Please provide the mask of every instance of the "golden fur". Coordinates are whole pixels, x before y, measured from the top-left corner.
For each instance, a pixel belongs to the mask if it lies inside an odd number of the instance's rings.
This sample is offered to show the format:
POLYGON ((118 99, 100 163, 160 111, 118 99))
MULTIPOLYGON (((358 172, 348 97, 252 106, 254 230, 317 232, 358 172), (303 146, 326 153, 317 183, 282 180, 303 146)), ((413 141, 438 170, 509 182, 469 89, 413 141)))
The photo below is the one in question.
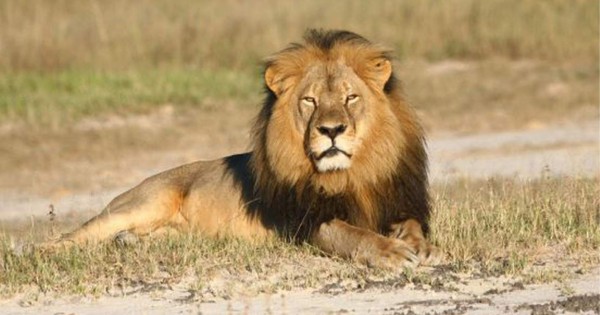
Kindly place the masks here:
POLYGON ((422 130, 411 109, 402 98, 399 86, 392 72, 392 64, 388 52, 353 33, 344 31, 313 31, 307 31, 304 44, 294 44, 269 58, 265 68, 266 98, 253 130, 253 151, 213 161, 192 163, 155 175, 111 201, 104 211, 73 232, 65 235, 51 246, 103 240, 127 233, 142 235, 168 230, 191 231, 210 237, 228 235, 256 240, 275 235, 296 242, 308 241, 327 252, 377 266, 398 267, 405 264, 428 263, 439 257, 438 253, 427 241, 429 210, 427 186, 427 161, 422 130))

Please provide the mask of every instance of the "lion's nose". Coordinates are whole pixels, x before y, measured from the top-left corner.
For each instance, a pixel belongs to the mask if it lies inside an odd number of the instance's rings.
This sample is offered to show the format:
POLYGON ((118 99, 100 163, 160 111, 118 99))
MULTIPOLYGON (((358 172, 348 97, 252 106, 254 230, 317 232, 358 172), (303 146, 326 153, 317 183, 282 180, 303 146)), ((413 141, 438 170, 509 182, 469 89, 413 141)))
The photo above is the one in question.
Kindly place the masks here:
POLYGON ((322 135, 326 135, 332 139, 334 139, 337 135, 341 134, 346 130, 347 126, 343 124, 339 124, 339 125, 332 126, 322 125, 317 127, 317 129, 322 135))

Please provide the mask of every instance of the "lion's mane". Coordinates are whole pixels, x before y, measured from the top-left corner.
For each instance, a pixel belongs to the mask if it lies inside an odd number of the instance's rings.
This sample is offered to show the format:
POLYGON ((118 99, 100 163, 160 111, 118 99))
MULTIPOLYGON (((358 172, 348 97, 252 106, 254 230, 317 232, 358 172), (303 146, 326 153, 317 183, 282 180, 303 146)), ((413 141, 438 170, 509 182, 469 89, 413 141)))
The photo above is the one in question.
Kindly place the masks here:
MULTIPOLYGON (((267 144, 267 128, 278 102, 276 94, 265 87, 266 95, 253 129, 253 155, 247 162, 250 172, 242 175, 254 186, 243 187, 243 195, 251 215, 258 216, 265 226, 273 229, 290 240, 302 242, 309 238, 313 230, 321 224, 335 218, 343 220, 351 224, 385 234, 390 233, 390 224, 412 218, 418 220, 427 235, 430 209, 428 198, 427 157, 423 132, 412 109, 403 98, 399 82, 392 73, 383 90, 399 126, 388 138, 393 141, 370 141, 365 138, 363 150, 369 152, 366 159, 354 162, 352 166, 353 172, 331 179, 345 182, 345 189, 330 195, 319 186, 319 176, 328 176, 307 170, 293 181, 284 180, 283 172, 298 171, 297 161, 306 157, 298 156, 299 143, 291 143, 285 139, 285 134, 290 133, 293 127, 281 128, 282 140, 270 145, 267 144), (399 152, 395 158, 384 159, 378 164, 393 163, 393 165, 378 165, 369 161, 369 154, 377 154, 381 152, 399 152), (276 152, 279 163, 274 163, 267 152, 276 152), (281 161, 286 161, 285 167, 281 167, 281 161), (378 178, 374 182, 367 178, 378 178)), ((360 58, 376 55, 390 59, 388 52, 353 33, 342 31, 321 31, 311 30, 305 35, 303 44, 293 44, 275 55, 266 63, 267 68, 274 62, 294 64, 306 50, 317 50, 325 56, 335 49, 344 53, 357 64, 369 62, 360 58)), ((362 80, 368 80, 368 76, 355 69, 362 80)))

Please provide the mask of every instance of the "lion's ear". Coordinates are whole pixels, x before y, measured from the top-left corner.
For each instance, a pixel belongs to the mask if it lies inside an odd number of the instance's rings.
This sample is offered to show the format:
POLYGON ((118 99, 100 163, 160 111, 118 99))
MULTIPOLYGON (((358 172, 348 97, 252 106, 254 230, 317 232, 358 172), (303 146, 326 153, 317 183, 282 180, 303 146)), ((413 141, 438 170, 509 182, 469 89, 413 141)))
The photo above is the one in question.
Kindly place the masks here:
POLYGON ((264 75, 265 83, 269 89, 279 97, 282 92, 285 91, 284 76, 278 70, 276 65, 269 65, 266 69, 264 75))
POLYGON ((373 73, 373 78, 378 86, 383 90, 384 87, 388 80, 389 80, 392 73, 392 65, 390 61, 386 58, 377 58, 371 62, 371 70, 373 73))

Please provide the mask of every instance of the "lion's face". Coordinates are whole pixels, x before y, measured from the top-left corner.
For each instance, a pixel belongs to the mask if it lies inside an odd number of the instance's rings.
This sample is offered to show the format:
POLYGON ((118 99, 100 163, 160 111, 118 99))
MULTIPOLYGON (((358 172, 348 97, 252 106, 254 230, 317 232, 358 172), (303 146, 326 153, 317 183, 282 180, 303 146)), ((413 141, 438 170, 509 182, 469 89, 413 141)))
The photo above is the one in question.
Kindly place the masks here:
MULTIPOLYGON (((278 66, 269 67, 265 74, 268 86, 277 94, 278 98, 269 128, 274 131, 270 133, 271 147, 285 147, 291 151, 291 145, 297 145, 296 149, 300 148, 313 170, 319 173, 343 172, 352 169, 356 155, 365 150, 363 143, 372 133, 373 129, 383 130, 382 126, 373 127, 377 124, 385 126, 385 121, 379 124, 379 120, 386 120, 386 116, 393 117, 383 92, 384 85, 391 73, 391 64, 387 59, 375 58, 358 65, 347 61, 342 53, 336 58, 319 59, 315 58, 293 74, 288 73, 289 69, 286 64, 283 72, 278 66), (288 132, 291 124, 293 135, 287 134, 288 139, 282 144, 281 137, 288 132)), ((285 153, 273 151, 274 161, 285 153)), ((377 137, 386 137, 382 134, 377 137)), ((388 152, 393 155, 397 152, 388 152)), ((284 162, 289 166, 289 161, 284 162)))
POLYGON ((329 64, 325 63, 317 63, 306 70, 306 74, 299 83, 294 94, 292 103, 293 107, 288 109, 293 112, 296 130, 304 139, 304 150, 318 172, 340 171, 350 168, 352 164, 352 158, 361 141, 361 129, 366 129, 365 123, 369 108, 365 104, 365 97, 369 98, 367 88, 364 83, 354 72, 351 68, 342 63, 329 64))
POLYGON ((265 83, 274 98, 266 103, 257 125, 255 149, 279 181, 292 184, 308 179, 313 187, 321 187, 328 193, 342 192, 350 182, 354 188, 391 176, 401 159, 405 141, 403 128, 410 128, 410 124, 405 124, 401 118, 406 107, 402 104, 392 105, 399 100, 385 91, 386 84, 392 77, 392 66, 390 60, 380 48, 369 44, 347 43, 335 44, 325 48, 317 45, 295 46, 277 53, 267 65, 265 72, 265 83))

